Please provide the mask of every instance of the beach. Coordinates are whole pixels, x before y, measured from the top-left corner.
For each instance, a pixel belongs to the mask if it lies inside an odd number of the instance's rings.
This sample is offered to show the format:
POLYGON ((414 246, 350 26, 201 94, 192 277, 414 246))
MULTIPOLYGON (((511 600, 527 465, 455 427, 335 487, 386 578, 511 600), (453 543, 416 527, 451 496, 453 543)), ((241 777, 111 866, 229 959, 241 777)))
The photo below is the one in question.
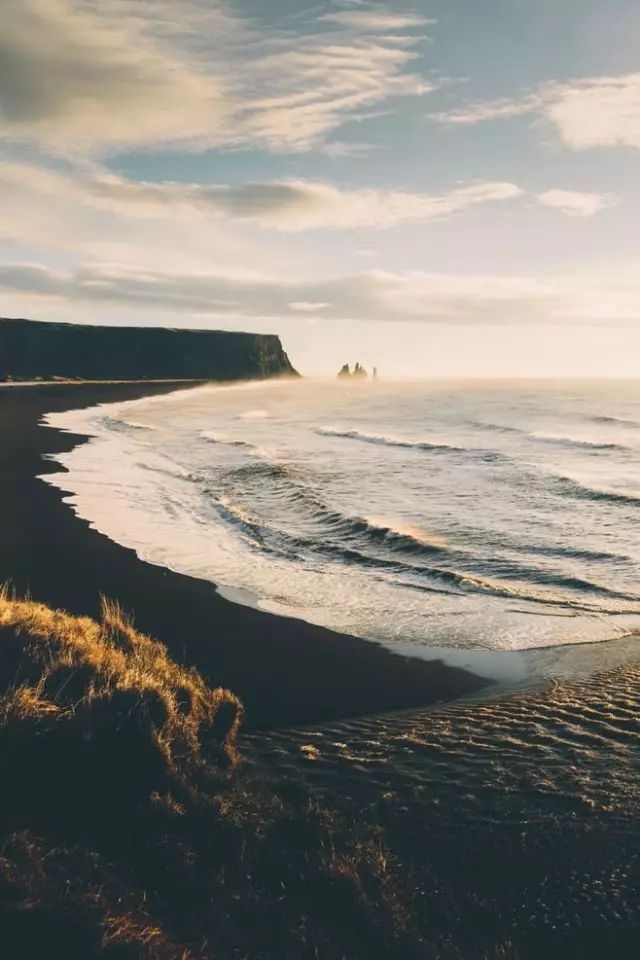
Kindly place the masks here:
POLYGON ((408 876, 421 877, 420 919, 445 943, 455 944, 463 958, 495 957, 555 960, 598 958, 606 954, 627 960, 636 956, 640 924, 639 882, 638 753, 640 678, 637 653, 627 666, 581 681, 558 683, 538 691, 419 711, 249 736, 245 748, 256 777, 309 783, 319 796, 358 821, 381 823, 387 843, 408 876), (485 953, 490 943, 502 943, 502 949, 485 953))
POLYGON ((44 414, 166 393, 186 385, 173 383, 71 384, 16 385, 0 389, 0 524, 3 532, 0 548, 0 582, 9 582, 18 594, 30 593, 35 599, 75 614, 98 615, 101 594, 117 601, 134 616, 138 628, 164 642, 176 659, 200 670, 210 683, 231 688, 244 700, 248 727, 289 725, 426 705, 475 693, 488 685, 487 680, 435 660, 430 662, 395 655, 375 644, 233 603, 220 596, 212 584, 140 560, 134 552, 109 540, 76 516, 57 491, 37 477, 62 468, 42 458, 70 450, 84 439, 40 425, 44 414))
MULTIPOLYGON (((400 656, 380 645, 229 601, 211 583, 142 560, 77 517, 59 489, 38 478, 60 465, 43 458, 83 444, 83 437, 41 425, 43 415, 184 389, 184 383, 60 384, 0 388, 1 575, 20 594, 55 608, 113 623, 124 650, 141 648, 152 687, 134 693, 109 691, 106 744, 98 712, 85 733, 90 748, 72 732, 85 716, 76 707, 49 728, 45 710, 41 736, 7 736, 11 789, 3 800, 5 819, 13 831, 0 858, 0 901, 6 900, 6 936, 37 957, 52 937, 61 957, 66 937, 87 937, 68 956, 102 956, 104 918, 125 911, 116 935, 131 943, 152 943, 158 957, 212 956, 207 940, 214 930, 219 956, 237 956, 238 943, 249 955, 464 960, 597 960, 606 949, 622 960, 635 956, 639 924, 638 708, 640 677, 634 638, 537 652, 541 669, 524 686, 498 685, 441 660, 400 656), (227 705, 224 747, 234 774, 184 767, 164 754, 160 771, 139 728, 156 715, 159 689, 176 724, 175 685, 214 688, 214 702, 227 705), (101 609, 101 595, 133 613, 137 627, 166 646, 167 654, 133 633, 116 608, 101 609)), ((67 684, 77 680, 52 668, 59 702, 75 701, 67 684)), ((218 749, 212 733, 199 735, 198 750, 218 749)), ((78 620, 81 639, 95 627, 78 620)), ((92 692, 86 701, 97 711, 101 699, 92 692)))

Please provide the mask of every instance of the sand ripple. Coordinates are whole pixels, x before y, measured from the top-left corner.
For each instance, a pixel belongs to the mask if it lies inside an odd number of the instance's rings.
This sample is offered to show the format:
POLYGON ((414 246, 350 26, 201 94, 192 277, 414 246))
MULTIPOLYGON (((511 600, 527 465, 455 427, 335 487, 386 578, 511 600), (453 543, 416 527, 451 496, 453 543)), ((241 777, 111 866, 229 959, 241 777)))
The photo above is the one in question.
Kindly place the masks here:
POLYGON ((346 721, 312 729, 247 736, 248 762, 275 775, 306 779, 335 802, 353 810, 356 816, 377 814, 398 857, 426 883, 425 896, 444 932, 454 916, 464 923, 480 922, 502 937, 508 929, 562 931, 591 925, 625 927, 640 923, 640 667, 633 664, 584 681, 555 683, 545 690, 523 693, 488 702, 468 702, 425 712, 346 721))

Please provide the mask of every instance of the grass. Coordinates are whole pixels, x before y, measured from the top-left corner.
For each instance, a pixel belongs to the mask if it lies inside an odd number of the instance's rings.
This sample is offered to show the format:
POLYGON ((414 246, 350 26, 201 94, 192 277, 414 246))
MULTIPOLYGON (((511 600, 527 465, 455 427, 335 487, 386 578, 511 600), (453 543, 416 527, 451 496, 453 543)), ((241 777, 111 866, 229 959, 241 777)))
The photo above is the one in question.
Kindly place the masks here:
POLYGON ((467 922, 453 911, 429 858, 432 826, 385 793, 377 802, 356 810, 346 797, 332 807, 299 778, 255 778, 243 765, 238 746, 243 706, 231 691, 209 686, 201 675, 174 662, 163 645, 140 633, 117 605, 104 600, 100 622, 71 616, 28 599, 15 598, 6 588, 0 591, 0 951, 3 960, 522 960, 591 958, 589 931, 553 951, 549 941, 519 936, 517 944, 499 942, 501 928, 471 890, 467 922))
POLYGON ((3 727, 14 720, 27 720, 50 729, 66 722, 82 727, 83 735, 94 736, 102 711, 121 725, 136 724, 166 767, 167 776, 184 777, 188 770, 204 769, 212 757, 206 747, 214 747, 216 762, 235 763, 235 744, 242 717, 242 705, 236 696, 223 688, 210 689, 196 671, 183 668, 170 659, 165 647, 136 630, 119 606, 103 598, 101 623, 54 610, 36 602, 12 598, 5 587, 0 593, 0 633, 3 639, 0 666, 0 682, 5 692, 2 709, 3 727))
POLYGON ((101 622, 53 610, 33 600, 14 598, 6 588, 0 592, 0 752, 3 776, 0 798, 0 937, 8 960, 120 958, 124 960, 213 960, 219 958, 322 958, 412 956, 407 916, 381 836, 331 812, 298 783, 260 784, 243 773, 237 747, 243 705, 229 690, 209 687, 198 673, 174 663, 164 646, 137 631, 117 605, 103 600, 101 622))

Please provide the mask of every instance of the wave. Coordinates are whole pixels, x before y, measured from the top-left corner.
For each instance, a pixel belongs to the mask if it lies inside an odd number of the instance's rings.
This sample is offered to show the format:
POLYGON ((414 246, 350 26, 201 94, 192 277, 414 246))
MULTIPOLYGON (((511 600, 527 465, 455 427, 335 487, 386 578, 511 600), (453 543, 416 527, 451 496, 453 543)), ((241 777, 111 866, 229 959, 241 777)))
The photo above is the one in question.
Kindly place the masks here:
POLYGON ((571 559, 611 563, 624 563, 629 562, 631 558, 627 555, 619 554, 601 550, 593 550, 571 546, 563 546, 559 544, 547 545, 535 544, 527 543, 526 550, 531 553, 542 556, 557 557, 566 557, 571 559))
POLYGON ((249 534, 254 538, 262 545, 264 544, 263 528, 255 521, 247 511, 224 495, 222 496, 215 496, 216 505, 219 513, 223 518, 231 522, 234 526, 239 527, 242 532, 249 534))
POLYGON ((640 422, 630 419, 608 415, 602 415, 598 416, 591 417, 592 422, 617 425, 634 429, 640 429, 640 422))
POLYGON ((205 477, 198 473, 189 470, 172 461, 160 462, 155 462, 147 460, 137 460, 136 465, 138 468, 152 473, 167 476, 179 480, 183 480, 200 485, 205 481, 205 477))
MULTIPOLYGON (((309 548, 315 552, 337 555, 343 559, 365 564, 393 567, 406 566, 401 560, 388 557, 375 556, 328 539, 326 535, 329 531, 335 536, 341 536, 346 541, 358 539, 363 543, 383 544, 390 550, 418 555, 432 555, 446 549, 417 531, 413 534, 407 531, 401 523, 397 528, 391 525, 379 525, 362 517, 351 517, 334 510, 317 500, 309 493, 298 490, 293 499, 299 501, 305 495, 313 509, 312 519, 323 523, 324 535, 306 536, 299 532, 288 531, 284 526, 274 526, 264 519, 254 517, 247 508, 225 493, 221 495, 213 490, 207 490, 213 497, 219 514, 250 537, 263 548, 273 552, 290 555, 301 548, 309 548)), ((275 477, 282 475, 278 465, 269 465, 268 470, 255 470, 263 474, 267 472, 275 477)), ((421 569, 412 565, 411 570, 421 569)))
POLYGON ((569 495, 577 498, 591 501, 640 507, 640 493, 636 494, 630 491, 624 491, 590 486, 571 477, 561 476, 555 479, 555 484, 563 494, 569 495))
POLYGON ((487 462, 506 462, 510 460, 508 456, 497 451, 463 447, 433 441, 419 440, 411 440, 387 435, 367 434, 357 430, 343 430, 327 427, 315 428, 315 434, 322 436, 348 439, 371 444, 397 448, 416 450, 439 454, 447 454, 456 453, 477 458, 487 462))
MULTIPOLYGON (((513 426, 479 421, 472 421, 473 425, 488 430, 503 434, 518 435, 537 442, 554 445, 596 451, 618 451, 627 453, 633 452, 633 448, 613 442, 592 440, 540 433, 513 426)), ((597 418, 593 421, 600 422, 616 421, 616 418, 597 418)))
POLYGON ((590 593, 601 596, 640 603, 640 596, 631 595, 593 582, 573 575, 565 575, 530 567, 526 571, 530 580, 538 585, 557 587, 580 593, 590 593))
POLYGON ((590 602, 585 598, 575 598, 563 596, 522 583, 495 579, 468 572, 431 567, 426 573, 428 577, 459 588, 463 592, 479 593, 509 599, 515 599, 539 604, 546 607, 554 607, 598 614, 640 613, 640 598, 620 593, 574 578, 549 578, 546 585, 561 585, 580 592, 599 594, 624 602, 616 604, 604 605, 598 601, 590 602))
MULTIPOLYGON (((459 591, 488 593, 497 596, 527 600, 549 605, 603 612, 602 605, 561 596, 549 591, 554 588, 584 595, 590 594, 635 604, 635 608, 640 613, 640 597, 617 591, 575 576, 569 576, 530 567, 509 570, 515 577, 519 575, 530 579, 530 586, 515 579, 511 581, 487 576, 471 571, 452 569, 418 561, 432 561, 436 555, 450 554, 447 548, 437 546, 387 527, 378 527, 361 518, 340 517, 339 527, 362 536, 370 548, 372 543, 383 544, 390 550, 385 557, 372 555, 326 540, 319 542, 323 553, 338 553, 344 559, 392 568, 457 587, 459 591), (413 562, 407 562, 410 555, 413 562)), ((297 539, 297 545, 316 548, 318 541, 297 539)), ((621 608, 617 605, 606 612, 618 612, 621 608)), ((450 560, 463 559, 451 553, 450 560)))
POLYGON ((528 431, 522 429, 514 426, 481 421, 475 420, 471 420, 470 423, 474 426, 494 432, 505 434, 528 435, 528 431))
POLYGON ((222 434, 218 434, 211 431, 202 431, 200 434, 200 438, 210 443, 254 450, 256 449, 255 445, 247 441, 239 440, 231 440, 222 434))
MULTIPOLYGON (((568 558, 572 560, 583 560, 591 562, 614 563, 618 564, 631 562, 632 558, 628 554, 617 553, 602 549, 591 549, 587 547, 579 547, 574 544, 566 545, 553 541, 546 543, 529 540, 530 530, 525 537, 511 534, 506 530, 495 531, 481 530, 481 542, 482 548, 491 551, 494 556, 499 557, 505 550, 508 554, 541 556, 552 558, 568 558)), ((475 535, 472 531, 467 533, 467 537, 475 535)))
POLYGON ((379 524, 364 517, 349 517, 327 508, 327 514, 333 517, 343 532, 355 534, 363 537, 371 542, 384 545, 392 551, 401 551, 419 555, 431 555, 447 551, 446 545, 436 538, 430 538, 428 534, 417 531, 413 531, 401 524, 379 524))
POLYGON ((303 528, 295 532, 294 539, 300 532, 309 533, 309 524, 321 528, 313 531, 318 542, 329 532, 347 540, 351 538, 363 538, 373 543, 383 543, 388 549, 430 554, 447 550, 446 545, 437 536, 399 521, 378 521, 361 517, 352 517, 330 507, 316 494, 314 490, 302 481, 293 467, 277 462, 258 461, 241 467, 229 473, 225 479, 228 485, 236 488, 234 500, 242 499, 243 494, 251 496, 253 486, 263 505, 266 499, 277 500, 278 530, 282 531, 288 518, 303 528), (288 502, 288 509, 282 510, 283 499, 288 502))
POLYGON ((423 528, 416 524, 400 520, 377 517, 364 517, 365 521, 372 528, 388 530, 398 536, 406 536, 415 542, 436 550, 449 550, 448 544, 440 534, 423 528))
MULTIPOLYGON (((552 407, 528 403, 485 403, 475 395, 462 403, 407 398, 404 392, 396 410, 391 402, 377 417, 365 397, 353 405, 329 402, 323 394, 301 419, 299 404, 273 411, 274 419, 238 417, 264 407, 267 396, 239 397, 227 408, 215 398, 186 402, 186 419, 146 417, 142 407, 95 409, 82 414, 96 434, 78 457, 77 481, 72 456, 60 458, 72 471, 59 481, 61 488, 76 491, 77 508, 107 532, 163 563, 170 559, 187 572, 251 591, 258 599, 287 601, 304 617, 308 605, 320 607, 312 621, 381 638, 404 634, 423 643, 431 636, 452 644, 516 645, 558 638, 561 643, 600 635, 600 617, 614 616, 602 633, 617 629, 620 614, 640 614, 640 590, 634 581, 638 563, 634 533, 640 484, 620 470, 636 460, 614 451, 627 448, 640 457, 640 432, 604 426, 622 418, 594 417, 599 407, 552 407), (122 511, 101 506, 107 484, 124 493, 122 511), (429 530, 432 525, 446 534, 445 541, 429 530), (552 617, 577 617, 560 625, 552 617), (541 618, 529 625, 524 613, 541 618), (586 467, 600 462, 602 472, 586 467), (480 459, 504 461, 494 466, 480 459)), ((640 408, 620 408, 640 420, 640 408)))
POLYGON ((99 419, 100 423, 111 431, 134 432, 154 432, 158 429, 153 426, 137 422, 132 420, 128 420, 118 417, 109 415, 105 415, 99 419))
POLYGON ((459 452, 466 452, 466 448, 429 441, 413 441, 386 435, 365 434, 357 430, 342 430, 326 427, 315 429, 317 435, 349 439, 379 445, 428 451, 459 452))
POLYGON ((466 593, 472 592, 594 612, 620 612, 620 605, 605 607, 594 598, 603 597, 634 604, 633 609, 640 612, 640 597, 617 591, 583 578, 521 564, 501 563, 497 578, 471 570, 460 569, 460 565, 489 563, 489 558, 471 557, 463 551, 450 547, 435 535, 402 522, 348 515, 329 506, 285 464, 261 462, 234 470, 227 478, 234 484, 235 521, 241 521, 259 543, 286 554, 321 554, 335 560, 408 573, 429 589, 429 581, 466 593), (240 505, 247 496, 251 499, 252 485, 260 499, 256 510, 240 505), (441 556, 457 570, 432 562, 441 556), (272 516, 261 516, 265 506, 272 516))
POLYGON ((253 518, 243 507, 224 495, 219 496, 212 491, 207 491, 212 494, 219 516, 241 532, 253 545, 264 553, 292 558, 292 550, 284 549, 274 542, 273 534, 277 535, 278 531, 272 530, 266 525, 253 518))
MULTIPOLYGON (((387 558, 375 557, 352 548, 322 540, 297 537, 290 540, 292 547, 310 547, 324 554, 330 553, 334 559, 370 566, 375 565, 405 573, 420 574, 423 582, 404 583, 404 586, 422 589, 429 592, 459 595, 471 592, 479 592, 505 598, 525 600, 590 611, 597 609, 590 605, 576 603, 524 585, 511 584, 468 573, 435 566, 425 567, 415 567, 387 558), (424 578, 436 582, 429 584, 424 582, 424 578)), ((260 548, 272 553, 291 556, 291 550, 286 550, 270 541, 270 536, 282 537, 282 532, 254 519, 244 508, 226 497, 216 499, 220 515, 251 538, 260 548)), ((386 542, 393 546, 406 548, 418 552, 424 549, 425 545, 406 534, 401 534, 390 527, 379 527, 368 522, 365 518, 349 517, 329 511, 338 521, 343 530, 348 529, 353 533, 366 534, 371 540, 386 542)))
POLYGON ((625 445, 612 442, 602 442, 550 435, 533 433, 529 435, 537 441, 549 444, 588 450, 597 451, 618 451, 627 453, 633 452, 633 449, 625 445))
MULTIPOLYGON (((223 491, 205 486, 201 475, 193 474, 183 477, 199 485, 214 501, 218 514, 242 533, 260 551, 300 561, 319 554, 330 560, 375 568, 415 578, 414 586, 441 593, 443 587, 462 594, 477 593, 594 613, 640 612, 640 597, 615 590, 580 577, 537 568, 529 563, 496 562, 495 558, 470 555, 467 551, 451 547, 436 535, 401 521, 349 515, 329 506, 303 481, 295 467, 274 461, 258 461, 235 469, 225 475, 223 491), (495 565, 495 575, 478 571, 478 565, 495 565), (598 598, 622 601, 623 605, 603 604, 598 598), (433 562, 439 557, 445 558, 446 566, 433 562), (463 569, 471 562, 476 569, 463 569)), ((621 560, 611 555, 549 546, 531 552, 621 560)), ((582 494, 602 497, 606 492, 581 487, 582 494)), ((574 483, 568 478, 557 478, 555 482, 574 483)), ((640 496, 632 501, 640 503, 640 496)))

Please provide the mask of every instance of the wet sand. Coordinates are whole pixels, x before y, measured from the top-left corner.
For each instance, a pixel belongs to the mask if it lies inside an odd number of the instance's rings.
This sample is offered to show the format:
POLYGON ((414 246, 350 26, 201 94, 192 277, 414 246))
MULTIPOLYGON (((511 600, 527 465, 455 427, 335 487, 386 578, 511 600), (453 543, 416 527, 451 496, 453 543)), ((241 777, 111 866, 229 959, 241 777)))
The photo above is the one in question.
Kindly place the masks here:
POLYGON ((465 957, 549 960, 585 960, 609 955, 620 960, 636 957, 640 936, 640 655, 638 648, 631 663, 595 676, 553 683, 544 689, 418 711, 245 736, 243 742, 247 766, 257 777, 304 783, 359 822, 378 821, 391 854, 409 875, 419 878, 424 905, 423 923, 447 957, 447 945, 467 943, 465 957), (506 944, 504 953, 484 952, 494 941, 506 944))
POLYGON ((140 560, 134 552, 109 540, 75 515, 60 493, 38 476, 63 469, 42 457, 72 449, 87 439, 40 425, 44 414, 127 400, 186 387, 184 383, 82 384, 15 385, 0 388, 0 582, 10 581, 17 591, 76 614, 98 615, 101 594, 120 602, 125 609, 134 613, 137 626, 165 643, 175 658, 198 668, 211 683, 231 688, 245 701, 248 727, 287 725, 370 714, 449 701, 486 688, 488 680, 436 660, 429 662, 396 655, 373 643, 232 603, 219 594, 214 585, 140 560))

